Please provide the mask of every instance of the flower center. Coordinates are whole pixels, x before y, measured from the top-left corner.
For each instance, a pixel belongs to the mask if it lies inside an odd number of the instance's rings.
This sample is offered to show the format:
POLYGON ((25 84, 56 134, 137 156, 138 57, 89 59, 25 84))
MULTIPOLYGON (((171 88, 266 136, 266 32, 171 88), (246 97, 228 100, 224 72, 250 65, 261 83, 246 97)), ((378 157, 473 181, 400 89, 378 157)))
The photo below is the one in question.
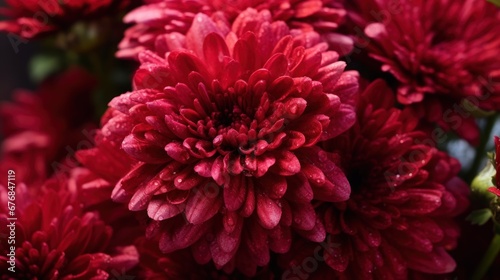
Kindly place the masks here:
POLYGON ((241 109, 238 105, 234 105, 232 109, 224 109, 218 112, 212 113, 212 119, 214 120, 215 126, 218 130, 225 129, 230 127, 235 129, 241 127, 242 125, 246 126, 250 124, 251 120, 241 109))
POLYGON ((347 177, 350 185, 351 187, 351 192, 354 193, 358 192, 361 189, 364 182, 368 173, 367 170, 360 169, 358 168, 354 168, 349 172, 347 177))

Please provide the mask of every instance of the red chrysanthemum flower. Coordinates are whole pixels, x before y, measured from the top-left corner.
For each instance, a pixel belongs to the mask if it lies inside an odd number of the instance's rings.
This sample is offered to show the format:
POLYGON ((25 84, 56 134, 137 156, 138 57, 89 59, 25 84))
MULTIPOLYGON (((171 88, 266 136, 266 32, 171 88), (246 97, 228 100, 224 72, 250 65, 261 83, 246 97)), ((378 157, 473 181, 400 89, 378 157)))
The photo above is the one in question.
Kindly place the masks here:
POLYGON ((91 95, 96 83, 95 79, 82 69, 74 68, 44 81, 36 92, 29 92, 21 89, 13 94, 14 102, 0 104, 0 111, 2 134, 5 138, 2 144, 0 170, 15 168, 19 180, 33 187, 38 186, 54 172, 61 168, 68 169, 77 163, 72 157, 75 149, 90 148, 93 136, 92 130, 96 127, 92 122, 93 113, 91 95), (57 161, 64 162, 64 164, 52 164, 57 161))
POLYGON ((54 191, 58 193, 67 193, 69 200, 77 204, 86 212, 93 212, 97 213, 102 221, 115 230, 112 239, 108 244, 113 247, 122 246, 129 246, 137 238, 144 235, 144 231, 147 225, 148 219, 146 213, 138 213, 130 212, 124 204, 115 202, 111 200, 111 194, 114 184, 107 181, 86 168, 79 167, 71 169, 69 172, 61 172, 56 174, 42 185, 42 191, 54 191))
MULTIPOLYGON (((73 204, 63 192, 48 191, 41 199, 33 202, 23 210, 15 209, 15 243, 2 242, 1 248, 0 267, 3 271, 1 279, 107 279, 113 273, 119 273, 132 267, 138 263, 138 257, 137 252, 134 246, 120 247, 108 247, 112 235, 112 229, 100 220, 98 215, 93 212, 83 212, 77 204, 73 204), (14 266, 10 264, 11 246, 15 246, 15 272, 10 272, 8 268, 14 266)), ((1 212, 0 217, 2 226, 1 233, 9 236, 10 228, 4 225, 8 225, 12 222, 6 219, 11 217, 9 212, 1 212)), ((18 196, 17 199, 25 199, 18 196)))
POLYGON ((361 96, 358 106, 358 122, 346 133, 325 143, 326 148, 339 155, 339 164, 348 176, 352 192, 348 201, 335 203, 318 203, 316 210, 324 223, 327 234, 327 242, 321 244, 299 241, 281 262, 289 269, 288 276, 311 272, 312 262, 306 258, 313 258, 320 269, 309 279, 408 279, 410 273, 442 274, 453 271, 456 264, 446 251, 456 246, 459 229, 452 219, 468 206, 468 187, 457 175, 460 168, 458 161, 429 145, 424 133, 414 130, 417 120, 410 114, 395 108, 391 90, 379 79, 371 84, 361 96))
POLYGON ((0 8, 0 14, 10 19, 0 22, 0 31, 11 32, 28 39, 50 32, 66 28, 79 20, 84 20, 103 16, 130 6, 133 1, 129 0, 25 0, 21 1, 15 0, 6 0, 7 7, 0 8))
POLYGON ((135 24, 125 32, 125 37, 119 45, 118 57, 127 58, 136 58, 139 53, 144 50, 151 50, 162 56, 176 47, 178 43, 190 28, 196 13, 204 13, 210 16, 217 12, 222 12, 214 17, 224 21, 228 21, 232 23, 239 14, 248 8, 253 8, 259 10, 269 10, 274 21, 285 21, 294 32, 301 31, 315 31, 322 35, 322 39, 330 44, 331 49, 343 54, 348 52, 352 49, 353 41, 348 37, 335 32, 343 22, 346 13, 340 0, 293 0, 289 1, 275 0, 268 1, 260 0, 242 0, 234 1, 218 0, 214 1, 200 0, 193 1, 151 0, 146 0, 144 5, 130 12, 123 20, 127 23, 135 24))
POLYGON ((271 22, 270 13, 248 10, 240 15, 225 39, 213 21, 203 14, 198 14, 186 38, 186 45, 193 49, 170 52, 165 60, 147 51, 140 56, 142 64, 134 77, 134 91, 117 97, 111 102, 96 149, 79 154, 82 162, 93 162, 88 158, 96 155, 106 163, 120 157, 120 151, 110 151, 119 147, 136 163, 117 184, 112 195, 114 200, 128 203, 130 210, 147 210, 149 217, 155 221, 149 228, 149 235, 161 234, 160 249, 166 253, 190 247, 199 264, 213 259, 217 267, 236 267, 247 275, 255 273, 256 267, 268 264, 270 251, 287 252, 292 229, 318 242, 324 239, 324 229, 317 220, 310 202, 314 197, 324 201, 341 201, 347 199, 350 191, 344 174, 328 159, 316 158, 320 148, 314 146, 318 141, 330 139, 347 130, 355 120, 351 104, 357 90, 357 73, 343 72, 346 63, 337 61, 338 53, 327 51, 328 47, 315 32, 293 38, 284 22, 271 22))
POLYGON ((367 36, 361 42, 371 56, 382 64, 381 69, 392 74, 397 81, 397 99, 400 103, 410 106, 415 114, 427 124, 437 124, 447 130, 452 129, 469 142, 479 144, 479 130, 471 114, 476 110, 476 106, 484 110, 498 110, 500 106, 500 89, 498 82, 500 78, 500 28, 500 10, 488 1, 474 0, 455 1, 451 0, 424 0, 408 1, 374 0, 366 2, 359 1, 355 7, 360 10, 353 12, 356 23, 364 27, 364 31, 367 36))

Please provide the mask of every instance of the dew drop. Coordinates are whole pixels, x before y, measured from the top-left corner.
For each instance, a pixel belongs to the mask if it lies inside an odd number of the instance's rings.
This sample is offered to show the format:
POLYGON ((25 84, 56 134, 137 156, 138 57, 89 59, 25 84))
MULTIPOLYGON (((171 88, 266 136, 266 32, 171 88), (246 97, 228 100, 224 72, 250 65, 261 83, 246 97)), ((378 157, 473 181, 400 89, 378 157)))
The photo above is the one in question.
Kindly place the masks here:
POLYGON ((234 224, 234 219, 230 217, 229 216, 226 220, 227 225, 229 226, 233 226, 234 224))
POLYGON ((278 193, 281 194, 284 192, 285 192, 285 188, 286 187, 282 186, 280 188, 279 186, 278 193))

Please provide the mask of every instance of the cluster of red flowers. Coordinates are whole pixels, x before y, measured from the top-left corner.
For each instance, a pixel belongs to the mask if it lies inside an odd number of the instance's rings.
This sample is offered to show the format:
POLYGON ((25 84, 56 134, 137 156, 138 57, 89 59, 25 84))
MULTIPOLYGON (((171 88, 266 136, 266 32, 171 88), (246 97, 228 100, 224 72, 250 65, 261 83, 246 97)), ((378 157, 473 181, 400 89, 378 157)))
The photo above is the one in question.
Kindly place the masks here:
MULTIPOLYGON (((479 110, 500 110, 500 89, 496 82, 500 77, 500 11, 484 0, 347 1, 337 0, 231 0, 143 0, 141 5, 124 16, 124 23, 132 23, 118 47, 117 57, 134 59, 138 65, 131 82, 132 90, 112 98, 98 128, 93 119, 94 106, 90 95, 98 81, 81 69, 71 69, 44 82, 36 93, 17 92, 13 102, 0 107, 4 137, 0 170, 17 172, 18 222, 16 272, 1 279, 109 279, 125 274, 147 279, 405 279, 449 274, 457 267, 449 252, 456 247, 460 231, 455 218, 468 208, 469 187, 459 176, 460 162, 437 148, 436 135, 451 130, 475 145, 480 137, 473 113, 479 110)), ((0 22, 0 29, 30 38, 65 27, 75 21, 99 17, 117 8, 126 9, 135 1, 37 1, 7 1, 11 8, 0 11, 14 19, 0 22), (42 22, 33 15, 41 9, 51 14, 50 21, 42 22)), ((8 218, 6 182, 0 182, 0 219, 6 223, 8 218)), ((2 240, 0 269, 7 271, 7 248, 2 240)))
POLYGON ((105 16, 110 13, 114 13, 117 9, 122 10, 132 5, 135 0, 25 0, 21 1, 13 0, 4 1, 9 5, 9 8, 0 9, 0 14, 10 19, 0 22, 0 30, 14 33, 27 39, 37 37, 52 32, 69 27, 79 19, 86 20, 105 16))

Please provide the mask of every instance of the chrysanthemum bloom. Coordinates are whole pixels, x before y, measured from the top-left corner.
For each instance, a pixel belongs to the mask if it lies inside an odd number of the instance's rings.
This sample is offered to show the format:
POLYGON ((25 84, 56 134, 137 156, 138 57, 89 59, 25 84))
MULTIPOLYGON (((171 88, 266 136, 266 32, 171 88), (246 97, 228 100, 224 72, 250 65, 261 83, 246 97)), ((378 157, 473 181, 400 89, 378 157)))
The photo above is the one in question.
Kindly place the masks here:
MULTIPOLYGON (((55 76, 43 82, 37 92, 30 92, 23 90, 19 90, 13 94, 14 102, 0 104, 0 111, 2 134, 5 138, 2 144, 1 159, 0 167, 11 168, 18 167, 18 179, 32 186, 33 180, 38 179, 45 180, 59 165, 51 166, 53 162, 69 160, 76 149, 89 148, 94 136, 92 132, 95 126, 92 122, 93 115, 91 94, 96 84, 95 79, 82 69, 74 68, 55 76)), ((74 160, 64 164, 68 166, 77 164, 74 160)))
POLYGON ((312 279, 408 279, 409 275, 415 273, 443 274, 454 270, 455 262, 446 251, 455 248, 459 230, 458 226, 453 222, 453 218, 468 206, 468 187, 457 175, 460 168, 458 161, 439 151, 428 143, 424 133, 413 130, 418 122, 412 115, 395 108, 391 91, 382 81, 378 80, 370 85, 361 96, 358 106, 358 121, 349 131, 325 144, 328 149, 340 155, 339 164, 347 175, 352 189, 350 199, 344 202, 318 204, 316 210, 324 223, 327 234, 326 242, 320 244, 298 240, 282 263, 289 269, 285 279, 292 279, 301 273, 311 273, 312 262, 308 258, 315 259, 319 269, 312 279))
POLYGON ((260 269, 254 277, 249 278, 237 272, 227 273, 222 270, 218 270, 213 264, 207 264, 203 265, 197 264, 189 250, 183 250, 173 253, 165 255, 158 248, 157 243, 153 240, 148 240, 141 238, 136 241, 136 246, 140 256, 139 266, 130 273, 135 273, 139 279, 157 280, 170 279, 180 279, 203 280, 207 279, 220 280, 238 280, 243 279, 266 280, 275 279, 272 272, 267 268, 260 269))
POLYGON ((381 63, 381 69, 392 74, 397 81, 397 100, 402 104, 410 106, 416 115, 428 124, 437 124, 447 130, 455 130, 461 137, 476 145, 479 139, 479 131, 472 114, 476 107, 485 110, 500 110, 500 88, 497 83, 500 79, 500 28, 500 10, 488 1, 474 0, 455 1, 451 0, 420 0, 410 1, 374 0, 372 1, 359 1, 357 6, 361 11, 353 12, 353 16, 364 29, 366 37, 360 42, 370 55, 381 63))
MULTIPOLYGON (((284 22, 271 22, 272 16, 266 11, 247 10, 240 15, 225 40, 213 21, 203 14, 198 14, 185 42, 194 51, 184 50, 170 52, 165 60, 149 52, 141 54, 141 66, 134 76, 134 90, 112 100, 102 131, 101 143, 88 156, 93 154, 107 162, 118 154, 111 149, 120 147, 137 163, 117 184, 112 195, 114 200, 128 203, 130 210, 145 210, 154 221, 148 231, 149 235, 161 234, 160 249, 166 253, 190 247, 197 262, 206 263, 212 259, 218 267, 236 267, 248 275, 254 274, 256 267, 268 264, 270 251, 286 252, 290 244, 291 229, 317 242, 324 239, 324 228, 317 220, 310 201, 315 197, 325 201, 342 201, 348 198, 350 190, 344 174, 329 160, 318 164, 316 142, 333 138, 348 129, 355 120, 351 104, 357 90, 357 73, 343 72, 346 63, 337 61, 338 55, 321 42, 316 32, 293 38, 284 22), (111 148, 101 149, 102 142, 111 148)), ((89 161, 83 152, 82 162, 89 161)))
POLYGON ((28 39, 54 31, 67 28, 79 20, 89 19, 106 15, 128 7, 134 1, 128 0, 30 0, 18 1, 16 0, 6 0, 7 7, 0 8, 0 14, 8 18, 8 20, 0 21, 0 31, 11 32, 28 39))
POLYGON ((274 21, 285 21, 292 31, 296 33, 300 31, 315 31, 322 35, 322 39, 330 44, 331 49, 343 54, 351 50, 353 43, 349 37, 335 32, 343 22, 346 13, 340 0, 293 0, 289 1, 275 0, 268 1, 260 0, 242 0, 234 1, 218 0, 214 1, 200 0, 191 1, 155 0, 146 0, 144 5, 130 12, 123 20, 127 23, 135 24, 125 32, 125 36, 119 46, 118 57, 137 59, 137 55, 144 50, 151 50, 162 56, 176 46, 190 28, 196 13, 204 13, 210 16, 219 11, 223 15, 214 17, 224 21, 233 22, 236 17, 247 8, 253 8, 259 10, 269 10, 274 21))
MULTIPOLYGON (((17 218, 15 232, 15 244, 8 245, 7 242, 2 242, 0 261, 0 267, 2 271, 1 279, 106 279, 115 273, 121 273, 137 264, 138 256, 134 246, 110 248, 108 245, 112 236, 113 230, 99 219, 98 214, 91 212, 84 212, 76 205, 72 205, 64 194, 49 191, 39 200, 33 202, 22 211, 17 209, 15 213, 17 218), (8 268, 12 266, 9 262, 10 246, 15 246, 15 272, 9 272, 8 268)), ((7 220, 10 214, 2 212, 0 218, 2 226, 0 233, 10 235, 10 228, 6 226, 12 222, 7 220)))
POLYGON ((144 235, 145 228, 149 219, 146 213, 140 212, 129 212, 127 205, 115 202, 111 200, 111 193, 114 185, 96 174, 85 168, 73 168, 68 177, 67 185, 74 193, 74 199, 81 204, 85 211, 94 211, 99 213, 100 218, 114 229, 119 229, 113 239, 113 244, 129 244, 138 237, 144 235))
MULTIPOLYGON (((35 198, 35 193, 30 193, 30 190, 25 183, 17 181, 15 188, 15 192, 16 196, 24 197, 23 199, 17 201, 16 206, 16 210, 22 210, 31 203, 34 196, 35 198)), ((0 181, 0 202, 2 203, 0 206, 0 213, 7 213, 9 210, 9 193, 7 193, 13 189, 11 184, 11 189, 9 190, 8 176, 4 176, 6 177, 0 181)), ((9 174, 16 176, 7 170, 4 174, 8 175, 9 174)))
POLYGON ((108 243, 108 248, 124 247, 133 245, 134 241, 138 238, 144 235, 148 220, 147 213, 133 212, 129 211, 126 205, 111 200, 111 193, 114 185, 86 168, 78 167, 72 169, 68 172, 61 172, 46 180, 41 189, 45 192, 52 191, 65 194, 70 202, 79 206, 82 211, 95 213, 102 222, 113 229, 113 234, 112 238, 108 243))
MULTIPOLYGON (((34 135, 28 133, 24 134, 20 134, 19 137, 12 137, 6 140, 2 144, 3 147, 1 152, 0 171, 2 174, 6 174, 10 170, 15 170, 19 182, 23 182, 31 186, 41 186, 47 178, 48 174, 47 167, 47 160, 45 147, 47 146, 46 142, 47 138, 36 138, 40 135, 34 135)), ((6 178, 4 178, 1 184, 6 184, 6 178)))

